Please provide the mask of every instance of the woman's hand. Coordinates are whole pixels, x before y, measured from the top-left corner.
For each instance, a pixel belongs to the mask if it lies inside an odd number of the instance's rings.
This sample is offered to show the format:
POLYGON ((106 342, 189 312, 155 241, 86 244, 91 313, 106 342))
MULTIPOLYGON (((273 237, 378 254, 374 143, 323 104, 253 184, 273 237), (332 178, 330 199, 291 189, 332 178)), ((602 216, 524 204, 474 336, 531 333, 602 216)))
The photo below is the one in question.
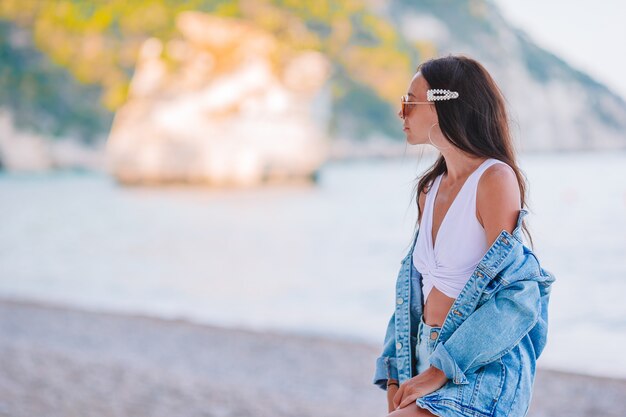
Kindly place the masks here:
POLYGON ((443 386, 447 382, 448 378, 443 371, 431 365, 430 367, 423 372, 401 384, 393 398, 393 406, 396 407, 395 410, 403 408, 416 400, 416 399, 433 392, 443 386))

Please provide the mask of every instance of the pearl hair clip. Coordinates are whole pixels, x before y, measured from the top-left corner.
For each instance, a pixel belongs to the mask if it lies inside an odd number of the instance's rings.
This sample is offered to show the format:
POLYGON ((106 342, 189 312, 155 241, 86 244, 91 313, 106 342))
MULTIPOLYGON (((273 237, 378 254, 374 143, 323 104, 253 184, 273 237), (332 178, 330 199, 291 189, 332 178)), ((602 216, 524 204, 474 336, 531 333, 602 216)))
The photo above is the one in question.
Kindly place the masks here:
POLYGON ((437 101, 454 99, 460 97, 458 92, 445 89, 428 89, 427 92, 427 101, 437 101))

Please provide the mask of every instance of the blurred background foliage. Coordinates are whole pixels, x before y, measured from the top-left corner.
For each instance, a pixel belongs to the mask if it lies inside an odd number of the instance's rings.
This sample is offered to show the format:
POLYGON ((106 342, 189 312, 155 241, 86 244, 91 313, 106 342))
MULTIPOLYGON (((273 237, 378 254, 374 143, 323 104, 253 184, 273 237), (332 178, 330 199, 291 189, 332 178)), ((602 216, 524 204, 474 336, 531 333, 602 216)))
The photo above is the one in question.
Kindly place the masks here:
POLYGON ((295 50, 313 49, 326 54, 333 63, 332 87, 333 99, 333 115, 330 128, 331 135, 346 129, 363 138, 377 132, 389 136, 401 137, 400 126, 395 119, 398 96, 402 94, 420 56, 436 54, 436 48, 429 41, 408 44, 387 20, 372 13, 361 0, 261 0, 236 2, 219 0, 147 0, 94 2, 77 0, 37 1, 3 0, 0 4, 0 51, 3 64, 0 76, 0 102, 16 109, 16 124, 55 135, 74 134, 87 141, 107 132, 114 112, 125 102, 139 48, 144 40, 155 37, 165 42, 178 36, 175 25, 175 17, 179 12, 193 10, 250 21, 275 35, 279 42, 295 50))

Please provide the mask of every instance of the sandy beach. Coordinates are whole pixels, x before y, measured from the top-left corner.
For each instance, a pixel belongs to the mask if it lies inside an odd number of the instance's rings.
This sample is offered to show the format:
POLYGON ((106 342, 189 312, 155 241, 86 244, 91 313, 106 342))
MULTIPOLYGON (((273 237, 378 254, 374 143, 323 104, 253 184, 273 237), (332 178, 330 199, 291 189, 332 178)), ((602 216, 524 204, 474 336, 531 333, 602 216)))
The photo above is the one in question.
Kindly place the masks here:
MULTIPOLYGON (((87 311, 31 302, 0 300, 0 416, 168 416, 244 417, 249 416, 381 417, 386 415, 385 392, 371 384, 374 362, 380 350, 378 346, 326 338, 267 332, 263 333, 196 324, 185 321, 87 311)), ((550 371, 539 367, 529 417, 626 416, 626 381, 550 371)))

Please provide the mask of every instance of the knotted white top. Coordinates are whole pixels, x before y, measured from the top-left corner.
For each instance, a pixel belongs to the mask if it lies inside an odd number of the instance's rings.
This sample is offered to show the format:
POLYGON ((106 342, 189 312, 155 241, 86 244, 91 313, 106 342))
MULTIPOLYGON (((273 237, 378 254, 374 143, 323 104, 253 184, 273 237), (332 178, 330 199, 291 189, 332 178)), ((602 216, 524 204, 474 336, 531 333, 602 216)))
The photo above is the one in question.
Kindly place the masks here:
POLYGON ((457 298, 474 270, 488 249, 485 231, 476 217, 476 193, 479 180, 483 172, 492 165, 505 162, 492 158, 488 158, 474 171, 467 178, 445 215, 440 226, 433 247, 432 236, 433 209, 442 174, 435 178, 432 186, 426 195, 424 209, 420 223, 420 229, 413 255, 413 260, 415 267, 423 276, 423 291, 425 303, 433 286, 450 298, 457 298))

